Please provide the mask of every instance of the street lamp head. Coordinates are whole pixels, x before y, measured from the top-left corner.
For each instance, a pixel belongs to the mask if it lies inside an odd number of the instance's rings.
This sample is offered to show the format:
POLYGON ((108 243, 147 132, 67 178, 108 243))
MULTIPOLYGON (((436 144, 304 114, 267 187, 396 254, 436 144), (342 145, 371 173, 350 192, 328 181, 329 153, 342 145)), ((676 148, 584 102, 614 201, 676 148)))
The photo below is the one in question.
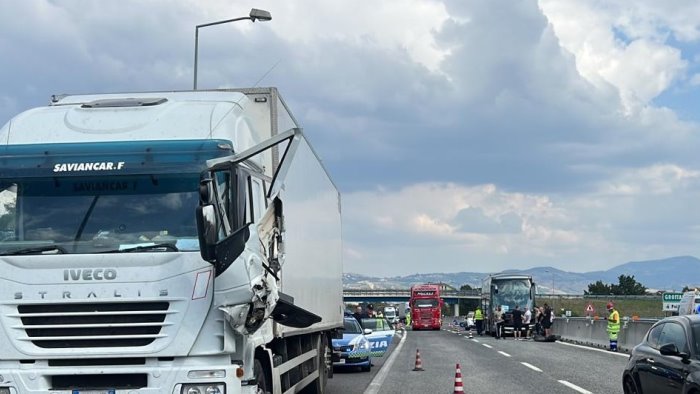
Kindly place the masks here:
POLYGON ((251 21, 255 22, 256 20, 263 21, 270 21, 272 18, 270 12, 263 10, 252 8, 249 15, 251 21))

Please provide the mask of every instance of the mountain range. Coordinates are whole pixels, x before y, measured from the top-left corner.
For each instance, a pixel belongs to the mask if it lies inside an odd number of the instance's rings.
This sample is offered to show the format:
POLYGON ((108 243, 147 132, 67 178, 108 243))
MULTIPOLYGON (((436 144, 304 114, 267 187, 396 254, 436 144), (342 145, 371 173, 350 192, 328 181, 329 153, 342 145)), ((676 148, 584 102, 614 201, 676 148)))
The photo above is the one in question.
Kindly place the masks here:
MULTIPOLYGON (((619 265, 604 271, 594 271, 583 273, 568 272, 551 267, 537 267, 521 270, 507 270, 502 272, 532 275, 540 293, 549 294, 581 294, 588 289, 588 284, 594 283, 599 280, 607 284, 617 284, 620 275, 634 276, 635 280, 651 290, 674 291, 679 291, 685 286, 692 287, 696 286, 700 287, 700 259, 692 256, 678 256, 664 259, 632 262, 619 265)), ((455 273, 432 273, 380 278, 350 273, 345 273, 343 279, 345 289, 408 289, 412 284, 429 283, 445 283, 456 288, 466 284, 475 287, 481 287, 481 281, 489 273, 469 272, 459 272, 455 273)))

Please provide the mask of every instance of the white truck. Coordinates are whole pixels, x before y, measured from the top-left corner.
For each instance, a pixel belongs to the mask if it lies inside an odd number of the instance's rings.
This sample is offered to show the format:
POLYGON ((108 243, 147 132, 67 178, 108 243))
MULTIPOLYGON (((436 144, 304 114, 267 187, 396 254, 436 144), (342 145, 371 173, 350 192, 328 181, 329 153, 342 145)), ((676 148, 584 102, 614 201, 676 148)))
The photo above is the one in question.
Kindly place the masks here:
POLYGON ((340 194, 275 88, 229 89, 228 90, 53 96, 50 105, 29 110, 11 119, 0 132, 0 394, 51 393, 57 394, 104 393, 203 394, 325 392, 326 379, 332 374, 332 340, 343 328, 340 194))
POLYGON ((392 306, 387 306, 385 307, 384 308, 384 317, 392 324, 398 323, 398 317, 396 312, 396 308, 392 306))

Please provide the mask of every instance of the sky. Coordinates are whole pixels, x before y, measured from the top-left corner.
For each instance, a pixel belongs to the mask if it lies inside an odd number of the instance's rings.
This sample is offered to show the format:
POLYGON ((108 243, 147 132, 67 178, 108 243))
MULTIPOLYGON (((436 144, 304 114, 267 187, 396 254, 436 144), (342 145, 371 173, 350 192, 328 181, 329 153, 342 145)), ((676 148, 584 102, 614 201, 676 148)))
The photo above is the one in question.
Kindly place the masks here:
POLYGON ((622 263, 684 255, 700 256, 700 23, 700 1, 606 0, 413 0, 373 1, 299 0, 295 1, 153 0, 90 1, 0 0, 0 124, 27 108, 48 104, 51 94, 192 89, 195 25, 246 16, 252 7, 271 11, 272 22, 242 21, 199 29, 198 88, 277 86, 341 191, 343 204, 344 272, 388 276, 436 272, 488 272, 546 266, 577 272, 603 270, 622 263))

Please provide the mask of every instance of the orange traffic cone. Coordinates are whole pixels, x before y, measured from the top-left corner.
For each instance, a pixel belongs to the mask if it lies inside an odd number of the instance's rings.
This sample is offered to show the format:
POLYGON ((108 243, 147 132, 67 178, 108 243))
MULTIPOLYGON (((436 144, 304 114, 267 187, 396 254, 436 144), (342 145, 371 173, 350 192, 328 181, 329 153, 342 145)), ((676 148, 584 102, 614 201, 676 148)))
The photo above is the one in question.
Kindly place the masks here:
POLYGON ((423 366, 422 368, 422 363, 419 350, 417 349, 416 353, 415 366, 413 370, 414 371, 424 371, 423 366))
POLYGON ((454 385, 454 394, 463 393, 464 393, 463 384, 461 373, 460 365, 458 362, 456 365, 456 369, 454 385))

